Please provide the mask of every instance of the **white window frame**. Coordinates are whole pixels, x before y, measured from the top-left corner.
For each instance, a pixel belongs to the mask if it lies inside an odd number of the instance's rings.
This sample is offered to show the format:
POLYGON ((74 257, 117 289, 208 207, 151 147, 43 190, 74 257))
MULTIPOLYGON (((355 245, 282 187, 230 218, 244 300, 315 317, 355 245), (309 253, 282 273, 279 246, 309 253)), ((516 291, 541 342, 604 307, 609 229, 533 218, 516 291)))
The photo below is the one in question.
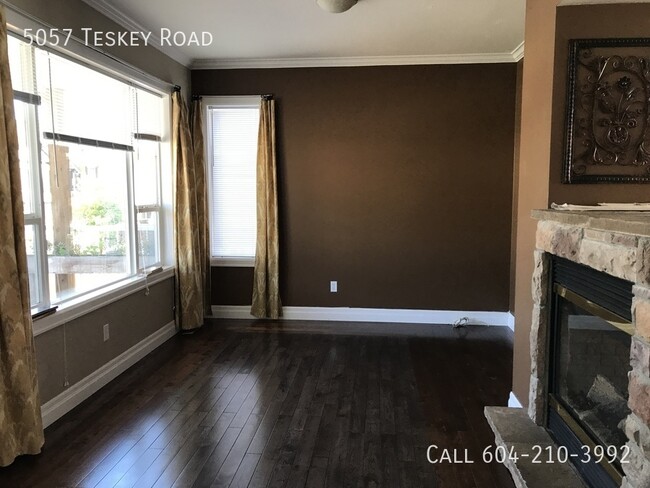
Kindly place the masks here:
MULTIPOLYGON (((261 95, 251 95, 247 96, 217 96, 203 97, 203 118, 206 137, 205 151, 206 171, 206 176, 208 183, 209 223, 211 226, 213 222, 213 190, 212 186, 213 176, 213 167, 211 155, 213 154, 212 129, 211 119, 209 116, 209 111, 210 107, 246 108, 261 107, 261 95)), ((211 256, 211 265, 222 267, 254 267, 255 263, 255 257, 243 257, 211 256)))
MULTIPOLYGON (((158 144, 159 154, 158 153, 159 163, 156 169, 157 173, 156 202, 152 204, 142 205, 134 205, 135 209, 134 219, 136 230, 134 236, 136 240, 135 247, 135 259, 138 274, 146 273, 150 270, 159 267, 165 262, 164 249, 164 228, 165 222, 163 208, 163 199, 162 176, 163 158, 162 154, 164 147, 161 136, 159 136, 158 144), (139 236, 137 226, 138 218, 140 213, 155 213, 159 236, 158 248, 159 257, 159 261, 152 266, 146 267, 142 265, 140 249, 141 244, 138 240, 139 236)), ((152 141, 151 136, 157 139, 156 135, 139 133, 134 143, 137 153, 140 140, 148 141, 152 141)), ((134 153, 133 158, 133 165, 135 165, 137 159, 134 153)), ((134 173, 136 169, 133 167, 134 173)), ((136 189, 133 194, 135 196, 136 189)))
POLYGON ((43 248, 46 244, 45 228, 43 223, 44 217, 44 205, 42 195, 42 177, 40 153, 40 144, 38 134, 39 130, 38 125, 38 118, 36 113, 38 109, 37 103, 21 101, 16 99, 13 104, 24 104, 28 107, 29 111, 30 126, 37 128, 33 135, 29 149, 31 166, 30 170, 31 174, 32 201, 33 209, 32 213, 24 213, 24 227, 30 225, 35 227, 35 235, 36 239, 35 248, 35 258, 37 262, 39 287, 39 302, 31 306, 34 308, 41 308, 50 303, 48 275, 45 271, 47 268, 47 252, 43 248))
MULTIPOLYGON (((171 139, 172 135, 171 120, 172 108, 171 91, 172 85, 86 45, 78 39, 72 37, 66 46, 52 45, 39 46, 87 67, 113 77, 133 86, 154 93, 162 98, 162 115, 163 120, 160 146, 159 213, 160 258, 163 271, 148 279, 148 286, 170 278, 174 275, 175 255, 173 228, 173 160, 171 139)), ((147 269, 142 273, 138 269, 136 274, 121 280, 56 303, 58 307, 56 313, 39 319, 34 324, 33 331, 36 336, 104 306, 109 303, 142 289, 147 289, 147 269)), ((52 26, 42 23, 11 8, 6 8, 7 27, 9 32, 21 39, 26 28, 51 30, 52 26)), ((35 163, 39 169, 32 176, 38 183, 35 193, 36 214, 25 215, 26 225, 37 224, 40 234, 45 227, 41 224, 43 219, 42 196, 40 190, 42 179, 39 150, 39 159, 35 163)), ((40 263, 40 279, 42 286, 40 307, 51 306, 45 263, 40 263)), ((130 188, 129 202, 132 207, 133 187, 131 179, 131 167, 129 167, 128 183, 130 188)), ((46 252, 39 252, 39 259, 47 261, 46 252)), ((41 234, 41 246, 45 245, 45 236, 41 234)), ((137 217, 137 209, 134 209, 132 218, 137 217)), ((131 232, 135 222, 130 222, 131 232)), ((138 258, 136 251, 132 257, 138 258)), ((33 312, 38 307, 32 307, 33 312)), ((133 239, 137 238, 134 232, 133 239)), ((41 145, 37 139, 36 144, 41 145)))

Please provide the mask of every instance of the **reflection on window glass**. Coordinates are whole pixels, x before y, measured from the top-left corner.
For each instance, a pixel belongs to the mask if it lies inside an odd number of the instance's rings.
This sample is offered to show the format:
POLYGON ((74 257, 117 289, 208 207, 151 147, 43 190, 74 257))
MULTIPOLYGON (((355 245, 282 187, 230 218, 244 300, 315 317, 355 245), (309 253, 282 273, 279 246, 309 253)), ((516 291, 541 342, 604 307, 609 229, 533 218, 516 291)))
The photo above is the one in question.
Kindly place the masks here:
POLYGON ((30 303, 34 305, 42 301, 39 292, 40 274, 38 256, 37 235, 36 226, 32 225, 25 225, 25 238, 30 290, 30 303))
POLYGON ((137 132, 147 134, 162 135, 162 123, 163 117, 162 108, 160 97, 151 93, 138 89, 137 94, 138 113, 137 114, 137 132))
POLYGON ((12 85, 13 89, 28 93, 35 93, 35 77, 33 61, 33 47, 9 35, 7 43, 9 57, 12 85))
POLYGON ((159 146, 158 142, 142 140, 137 142, 134 165, 135 195, 135 201, 137 206, 148 205, 158 205, 159 201, 158 190, 159 146))
POLYGON ((59 143, 43 140, 45 222, 48 251, 50 293, 53 301, 88 291, 124 278, 130 274, 130 266, 128 257, 127 168, 128 153, 122 151, 59 143))
POLYGON ((159 212, 155 211, 149 212, 139 212, 137 224, 138 232, 138 256, 139 260, 138 269, 145 269, 150 268, 160 263, 159 232, 159 212))
POLYGON ((36 213, 35 197, 34 190, 34 176, 33 171, 37 166, 33 164, 32 158, 37 154, 34 149, 35 143, 31 129, 31 121, 34 110, 34 106, 21 102, 15 102, 14 105, 19 147, 19 154, 23 203, 25 214, 32 214, 36 213))

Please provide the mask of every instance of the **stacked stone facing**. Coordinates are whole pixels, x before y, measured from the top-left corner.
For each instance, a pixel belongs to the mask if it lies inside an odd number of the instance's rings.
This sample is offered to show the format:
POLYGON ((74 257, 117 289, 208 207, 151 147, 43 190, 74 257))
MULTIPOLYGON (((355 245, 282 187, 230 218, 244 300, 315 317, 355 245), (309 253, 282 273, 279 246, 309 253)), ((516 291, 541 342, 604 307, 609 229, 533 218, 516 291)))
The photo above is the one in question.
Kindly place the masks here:
POLYGON ((629 463, 623 464, 625 475, 623 488, 650 488, 650 215, 642 213, 629 213, 569 212, 547 211, 534 211, 533 216, 539 219, 536 236, 535 267, 532 280, 533 308, 530 339, 531 351, 531 377, 529 395, 529 416, 539 425, 544 425, 547 393, 546 389, 548 318, 550 304, 548 295, 550 262, 549 255, 555 255, 634 283, 632 313, 634 329, 630 354, 631 371, 629 375, 629 406, 632 412, 626 420, 625 428, 630 449, 629 463))

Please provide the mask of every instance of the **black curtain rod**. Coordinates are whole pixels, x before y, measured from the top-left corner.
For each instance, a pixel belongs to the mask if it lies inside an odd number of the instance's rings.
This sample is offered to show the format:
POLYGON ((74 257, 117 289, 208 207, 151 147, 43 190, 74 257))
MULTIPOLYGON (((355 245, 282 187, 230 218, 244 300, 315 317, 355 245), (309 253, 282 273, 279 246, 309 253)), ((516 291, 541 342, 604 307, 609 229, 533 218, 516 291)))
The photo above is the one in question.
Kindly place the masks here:
MULTIPOLYGON (((226 97, 231 96, 235 97, 242 96, 253 96, 255 95, 192 95, 192 99, 201 99, 205 96, 212 97, 219 97, 224 96, 226 97)), ((262 97, 260 98, 267 100, 274 99, 274 95, 272 94, 263 94, 259 96, 262 97)), ((179 89, 180 91, 180 87, 178 87, 179 89)))

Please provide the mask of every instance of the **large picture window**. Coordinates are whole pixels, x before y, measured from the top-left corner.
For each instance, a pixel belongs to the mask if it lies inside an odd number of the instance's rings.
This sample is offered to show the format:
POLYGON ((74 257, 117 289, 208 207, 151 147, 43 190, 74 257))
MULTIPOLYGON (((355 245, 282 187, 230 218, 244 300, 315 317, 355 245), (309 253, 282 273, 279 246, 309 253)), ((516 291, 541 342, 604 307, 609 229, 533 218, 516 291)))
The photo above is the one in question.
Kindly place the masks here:
POLYGON ((163 96, 50 51, 32 46, 13 36, 9 40, 9 54, 14 91, 25 218, 31 305, 35 308, 45 308, 115 283, 161 265, 161 146, 163 139, 163 96))
POLYGON ((260 96, 253 97, 213 97, 204 99, 207 123, 211 202, 211 252, 214 265, 254 266, 256 235, 256 168, 258 135, 260 112, 260 96))

